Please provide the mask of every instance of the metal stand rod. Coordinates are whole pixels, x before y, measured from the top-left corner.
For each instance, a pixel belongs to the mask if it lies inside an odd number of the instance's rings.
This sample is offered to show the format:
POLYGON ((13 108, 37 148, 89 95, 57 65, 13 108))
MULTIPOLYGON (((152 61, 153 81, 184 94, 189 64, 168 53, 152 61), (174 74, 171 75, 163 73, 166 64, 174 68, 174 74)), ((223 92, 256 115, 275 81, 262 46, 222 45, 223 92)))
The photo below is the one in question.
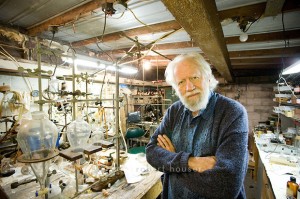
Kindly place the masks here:
MULTIPOLYGON (((75 56, 74 51, 72 51, 73 57, 72 73, 72 92, 74 93, 76 88, 75 87, 75 56)), ((76 108, 75 97, 73 94, 72 111, 72 120, 75 120, 76 118, 76 108)))
POLYGON ((116 141, 116 170, 118 171, 120 168, 120 143, 119 126, 119 67, 117 63, 116 66, 116 107, 115 111, 116 115, 115 120, 115 127, 117 140, 116 141))
MULTIPOLYGON (((37 68, 38 74, 38 83, 39 97, 39 101, 43 100, 42 99, 42 82, 41 67, 41 58, 40 45, 40 41, 39 43, 38 39, 36 39, 37 41, 37 58, 38 70, 37 68)), ((43 111, 43 104, 39 103, 39 111, 43 111)))
POLYGON ((74 161, 75 175, 76 189, 76 193, 74 194, 77 194, 79 189, 78 186, 78 170, 76 168, 76 161, 74 161))

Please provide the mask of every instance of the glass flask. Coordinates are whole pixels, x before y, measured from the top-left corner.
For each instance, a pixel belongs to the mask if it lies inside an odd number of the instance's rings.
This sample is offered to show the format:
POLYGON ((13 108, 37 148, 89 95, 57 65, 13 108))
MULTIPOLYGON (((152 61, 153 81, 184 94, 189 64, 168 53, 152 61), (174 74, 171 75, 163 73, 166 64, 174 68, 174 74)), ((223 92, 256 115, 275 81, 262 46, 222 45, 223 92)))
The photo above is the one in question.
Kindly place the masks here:
POLYGON ((68 125, 67 130, 67 137, 70 143, 73 152, 83 152, 83 147, 87 145, 87 142, 91 133, 91 128, 89 124, 85 121, 83 119, 80 115, 79 117, 68 125))
POLYGON ((24 154, 18 157, 18 162, 29 163, 41 186, 41 192, 45 194, 45 182, 46 178, 49 168, 51 162, 50 159, 58 155, 58 151, 56 149, 56 143, 58 136, 58 130, 56 125, 47 118, 45 113, 41 111, 36 111, 31 113, 33 119, 29 120, 23 120, 19 128, 17 136, 17 140, 20 147, 23 153, 24 154))

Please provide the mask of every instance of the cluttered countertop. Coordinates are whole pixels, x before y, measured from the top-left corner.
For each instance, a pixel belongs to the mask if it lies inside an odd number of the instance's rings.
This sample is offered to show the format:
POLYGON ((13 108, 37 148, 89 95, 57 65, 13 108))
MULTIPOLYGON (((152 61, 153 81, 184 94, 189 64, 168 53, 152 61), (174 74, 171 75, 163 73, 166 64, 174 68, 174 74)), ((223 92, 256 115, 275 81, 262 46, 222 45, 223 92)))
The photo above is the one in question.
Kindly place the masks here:
POLYGON ((272 188, 275 198, 286 198, 287 188, 287 183, 290 179, 291 175, 296 178, 296 183, 299 184, 300 182, 300 149, 297 142, 298 136, 294 138, 295 143, 287 143, 282 135, 283 134, 276 135, 272 133, 263 133, 258 130, 254 132, 255 143, 258 150, 260 159, 265 169, 267 175, 271 184, 272 188), (279 142, 274 142, 274 140, 279 140, 279 142))
MULTIPOLYGON (((114 165, 109 166, 109 169, 104 167, 101 169, 90 162, 92 160, 87 160, 85 163, 81 164, 81 172, 79 172, 77 176, 78 184, 78 192, 76 192, 75 171, 76 164, 63 158, 60 156, 54 157, 48 171, 49 180, 48 193, 47 197, 50 198, 118 198, 140 198, 146 194, 155 184, 160 183, 160 178, 162 173, 155 170, 146 162, 145 154, 139 153, 141 154, 128 154, 122 163, 119 171, 115 170, 114 165), (104 189, 99 188, 99 182, 97 186, 97 181, 103 181, 105 180, 110 182, 106 185, 104 189)), ((12 176, 0 178, 0 184, 9 198, 44 198, 44 194, 37 195, 40 190, 40 186, 35 179, 37 179, 29 165, 21 163, 10 166, 15 172, 12 176), (29 183, 22 184, 27 181, 29 183)), ((94 154, 99 157, 109 156, 110 154, 114 153, 115 149, 110 149, 105 151, 101 151, 94 154)))

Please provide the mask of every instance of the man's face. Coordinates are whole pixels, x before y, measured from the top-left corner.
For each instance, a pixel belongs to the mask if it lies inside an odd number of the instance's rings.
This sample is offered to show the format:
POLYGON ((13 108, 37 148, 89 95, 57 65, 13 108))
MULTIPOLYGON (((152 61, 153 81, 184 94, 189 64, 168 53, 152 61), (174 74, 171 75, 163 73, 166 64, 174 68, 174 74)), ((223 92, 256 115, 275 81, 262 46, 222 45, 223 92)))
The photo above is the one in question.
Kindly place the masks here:
POLYGON ((182 102, 187 108, 193 112, 198 111, 201 109, 205 108, 208 102, 209 92, 209 80, 204 78, 199 69, 196 63, 192 60, 184 60, 177 65, 174 71, 175 80, 177 88, 175 88, 177 94, 182 102))

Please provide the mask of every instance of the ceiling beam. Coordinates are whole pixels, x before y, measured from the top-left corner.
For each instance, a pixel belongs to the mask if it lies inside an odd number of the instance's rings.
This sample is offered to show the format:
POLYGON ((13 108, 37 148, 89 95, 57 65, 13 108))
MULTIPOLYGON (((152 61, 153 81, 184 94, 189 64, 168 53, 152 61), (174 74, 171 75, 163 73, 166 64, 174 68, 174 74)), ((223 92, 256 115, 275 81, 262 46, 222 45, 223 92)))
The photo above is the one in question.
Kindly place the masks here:
MULTIPOLYGON (((272 41, 288 39, 296 39, 300 38, 300 30, 291 30, 291 31, 266 33, 260 34, 249 35, 247 42, 247 43, 268 41, 272 41)), ((157 44, 151 49, 156 50, 161 50, 178 49, 185 48, 198 47, 196 43, 192 41, 186 41, 182 42, 169 43, 161 44, 157 44)), ((237 44, 241 43, 239 39, 239 36, 236 36, 232 37, 227 37, 225 38, 226 44, 237 44)), ((121 49, 115 49, 112 51, 105 51, 107 52, 111 52, 114 54, 123 54, 129 51, 131 49, 129 48, 123 48, 121 49)))
POLYGON ((264 12, 264 16, 266 17, 271 16, 275 16, 279 14, 280 13, 281 13, 285 0, 267 0, 266 8, 264 12))
MULTIPOLYGON (((235 8, 219 11, 219 17, 220 21, 223 21, 224 19, 231 18, 239 16, 251 16, 255 18, 259 17, 263 14, 264 14, 267 2, 264 2, 262 3, 261 3, 245 6, 235 8)), ((300 9, 300 5, 298 0, 287 0, 282 10, 284 12, 291 12, 300 9)), ((281 1, 283 0, 279 0, 277 1, 281 1)))
POLYGON ((229 57, 232 58, 245 58, 258 57, 256 58, 263 57, 267 57, 265 56, 272 57, 296 57, 300 55, 300 47, 289 47, 285 48, 267 49, 257 50, 239 51, 233 51, 229 52, 229 57))
MULTIPOLYGON (((105 35, 102 42, 108 42, 117 40, 123 38, 125 33, 128 37, 132 37, 140 35, 152 33, 165 32, 172 30, 176 30, 181 28, 180 24, 176 21, 174 20, 172 21, 164 22, 159 24, 155 24, 132 29, 121 32, 117 32, 105 35)), ((253 16, 253 13, 256 13, 254 17, 259 17, 264 11, 266 4, 267 3, 261 3, 257 4, 251 5, 245 7, 241 7, 227 10, 220 11, 218 12, 220 21, 221 21, 227 18, 230 18, 238 16, 253 16)), ((101 35, 97 37, 90 38, 72 43, 73 48, 74 47, 78 47, 82 46, 87 45, 101 41, 102 37, 101 35)), ((290 3, 285 6, 285 10, 288 11, 294 9, 297 7, 294 2, 293 4, 290 3)), ((71 21, 69 21, 64 22, 67 23, 71 21)), ((293 2, 292 0, 289 1, 293 2)), ((73 17, 72 20, 74 19, 73 17)))
POLYGON ((219 17, 220 21, 223 21, 224 19, 231 18, 238 16, 251 16, 255 18, 258 17, 263 14, 265 9, 266 3, 264 2, 262 3, 260 3, 246 6, 229 9, 221 11, 219 11, 219 17))
MULTIPOLYGON (((167 21, 169 22, 157 23, 159 24, 150 25, 132 29, 119 32, 112 33, 104 35, 102 42, 107 42, 114 41, 125 37, 123 36, 125 35, 129 37, 132 37, 140 35, 153 33, 166 32, 172 30, 177 30, 181 28, 180 24, 178 22, 174 21, 167 21)), ((74 47, 78 47, 82 46, 87 45, 101 41, 102 37, 103 36, 98 36, 100 37, 95 37, 84 40, 73 42, 72 45, 74 47)))
MULTIPOLYGON (((177 42, 161 44, 155 44, 155 46, 151 49, 153 50, 157 50, 155 51, 162 50, 178 49, 187 48, 198 47, 195 42, 190 41, 186 41, 184 42, 177 42)), ((129 48, 121 48, 123 49, 118 49, 111 51, 112 53, 117 54, 123 54, 129 51, 131 49, 129 48)), ((148 51, 151 47, 151 45, 150 44, 148 48, 143 47, 142 46, 140 50, 143 51, 148 51)), ((136 52, 135 48, 130 52, 136 52)), ((110 52, 110 50, 108 51, 104 51, 106 52, 110 52)))
POLYGON ((264 76, 270 76, 277 75, 277 78, 281 70, 279 69, 277 70, 273 68, 269 69, 263 69, 259 70, 253 69, 237 69, 233 70, 235 77, 247 77, 264 76))
POLYGON ((76 20, 80 16, 92 11, 101 7, 103 3, 108 2, 112 2, 115 0, 94 0, 92 1, 87 3, 83 5, 73 9, 63 14, 57 16, 53 18, 48 20, 41 24, 36 26, 29 29, 28 30, 28 34, 31 36, 35 36, 44 31, 48 30, 50 26, 61 26, 65 24, 76 20))
POLYGON ((296 62, 296 59, 294 58, 288 58, 280 57, 276 58, 272 57, 273 58, 251 58, 235 59, 231 59, 231 64, 233 68, 237 65, 250 65, 248 64, 255 65, 264 65, 281 64, 290 65, 295 62, 296 62))
POLYGON ((283 68, 283 65, 281 64, 275 64, 269 65, 271 64, 265 65, 249 64, 245 65, 232 65, 232 69, 234 70, 239 69, 248 69, 250 70, 255 69, 257 70, 262 69, 260 70, 269 69, 276 69, 283 68))
POLYGON ((232 82, 233 80, 229 67, 230 63, 222 29, 218 16, 217 8, 215 2, 216 1, 197 1, 183 0, 179 1, 167 0, 162 0, 162 1, 175 18, 181 25, 191 37, 209 59, 214 66, 217 70, 228 82, 232 82))
MULTIPOLYGON (((150 25, 146 28, 145 26, 128 30, 121 32, 117 32, 105 35, 103 38, 103 42, 108 42, 117 40, 123 38, 125 34, 130 37, 136 36, 138 35, 149 34, 149 28, 151 29, 151 33, 156 33, 165 31, 176 30, 181 28, 180 24, 176 21, 174 20, 172 21, 165 22, 158 24, 150 25)), ((266 3, 260 3, 262 4, 257 4, 249 6, 247 6, 247 9, 237 8, 229 12, 227 12, 227 10, 222 11, 218 11, 220 20, 227 18, 233 17, 232 12, 236 13, 237 12, 242 16, 246 16, 250 15, 252 16, 254 11, 257 10, 261 10, 261 14, 262 13, 265 7, 266 3)), ((95 37, 75 42, 71 43, 73 47, 78 47, 98 42, 101 40, 102 36, 97 36, 99 37, 95 37)))
MULTIPOLYGON (((300 38, 300 29, 296 30, 292 30, 283 32, 284 31, 277 32, 273 32, 260 34, 256 34, 248 35, 248 38, 246 42, 245 43, 259 42, 268 41, 285 40, 292 39, 296 39, 300 38)), ((238 44, 242 42, 239 40, 239 36, 235 36, 233 37, 227 37, 225 38, 226 44, 238 44)))
POLYGON ((255 82, 257 84, 268 83, 268 84, 273 82, 277 82, 275 81, 278 80, 278 74, 273 74, 272 76, 269 72, 268 74, 270 75, 264 76, 252 76, 236 77, 235 80, 236 84, 247 84, 255 82))

